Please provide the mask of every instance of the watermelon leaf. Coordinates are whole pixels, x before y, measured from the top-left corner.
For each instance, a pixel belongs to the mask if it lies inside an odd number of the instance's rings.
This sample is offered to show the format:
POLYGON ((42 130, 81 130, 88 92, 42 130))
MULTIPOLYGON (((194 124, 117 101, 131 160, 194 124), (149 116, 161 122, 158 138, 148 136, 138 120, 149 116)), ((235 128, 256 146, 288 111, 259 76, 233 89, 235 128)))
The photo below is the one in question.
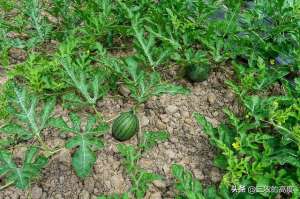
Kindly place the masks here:
POLYGON ((28 148, 25 155, 25 159, 23 162, 23 166, 19 167, 13 162, 12 158, 12 154, 6 151, 0 151, 0 175, 4 175, 6 183, 8 183, 15 184, 17 188, 22 189, 27 189, 30 185, 31 181, 36 177, 40 175, 41 169, 47 164, 48 160, 46 157, 39 155, 39 151, 37 147, 31 147, 29 148, 28 148))
POLYGON ((91 61, 86 54, 82 54, 75 62, 71 62, 71 58, 66 55, 63 55, 60 60, 60 62, 63 67, 65 72, 70 78, 69 84, 77 89, 81 96, 81 98, 74 93, 69 93, 64 96, 64 99, 68 107, 74 107, 79 106, 82 104, 88 104, 95 105, 98 99, 102 98, 106 95, 108 91, 108 87, 105 82, 106 78, 106 73, 102 72, 98 72, 92 77, 94 78, 90 78, 86 70, 85 72, 85 67, 90 64, 91 61), (101 87, 98 85, 102 85, 101 87))
POLYGON ((96 157, 95 150, 98 150, 104 147, 104 142, 98 137, 101 136, 109 130, 109 126, 105 123, 97 124, 96 116, 90 115, 88 116, 88 120, 83 131, 81 125, 82 122, 80 117, 75 113, 70 112, 69 117, 70 122, 71 120, 71 125, 69 125, 61 118, 55 118, 50 121, 50 125, 61 130, 63 132, 69 132, 74 134, 74 136, 68 139, 68 140, 65 144, 66 149, 70 149, 75 148, 76 150, 72 157, 72 165, 76 173, 80 178, 84 178, 88 176, 92 170, 93 167, 96 161, 96 157))
POLYGON ((54 109, 56 101, 55 98, 52 97, 45 102, 41 112, 37 110, 38 100, 36 96, 26 93, 28 92, 23 88, 21 89, 14 86, 14 90, 15 94, 14 98, 11 99, 11 103, 10 105, 12 110, 14 111, 15 123, 11 123, 7 124, 0 129, 0 132, 7 133, 5 134, 15 135, 19 138, 23 140, 27 140, 35 137, 39 137, 41 132, 45 128, 54 109))

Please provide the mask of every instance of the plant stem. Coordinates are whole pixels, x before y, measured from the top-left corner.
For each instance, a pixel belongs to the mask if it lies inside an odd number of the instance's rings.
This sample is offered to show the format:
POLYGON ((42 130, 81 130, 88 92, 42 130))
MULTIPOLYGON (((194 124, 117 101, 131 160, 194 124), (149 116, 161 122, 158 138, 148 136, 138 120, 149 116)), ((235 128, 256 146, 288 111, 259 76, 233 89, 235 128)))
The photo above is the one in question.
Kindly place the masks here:
POLYGON ((50 155, 51 153, 50 157, 53 153, 51 149, 50 147, 49 149, 49 147, 42 139, 38 133, 37 135, 37 139, 39 142, 41 146, 41 149, 45 151, 47 155, 50 151, 50 155))
POLYGON ((92 106, 95 113, 97 117, 100 121, 104 121, 104 119, 102 115, 98 112, 94 104, 93 106, 92 106))
POLYGON ((14 183, 14 181, 10 182, 0 187, 0 190, 2 190, 8 187, 14 183))

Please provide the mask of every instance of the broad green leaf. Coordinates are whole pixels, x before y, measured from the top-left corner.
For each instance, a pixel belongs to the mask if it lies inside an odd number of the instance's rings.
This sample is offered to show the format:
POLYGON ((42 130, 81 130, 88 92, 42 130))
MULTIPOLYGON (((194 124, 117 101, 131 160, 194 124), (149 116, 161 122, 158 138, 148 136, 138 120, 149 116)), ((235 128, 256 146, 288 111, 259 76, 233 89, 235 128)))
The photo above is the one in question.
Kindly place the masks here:
POLYGON ((87 132, 91 131, 94 126, 95 125, 97 120, 96 121, 96 117, 92 115, 89 115, 88 118, 87 124, 85 130, 87 132))
POLYGON ((76 136, 75 136, 67 140, 66 144, 65 142, 65 147, 68 149, 74 148, 75 147, 80 146, 81 143, 83 139, 82 135, 78 135, 76 136))
POLYGON ((208 134, 210 137, 215 138, 216 136, 217 130, 213 127, 211 123, 208 122, 204 116, 198 113, 194 113, 194 116, 198 124, 201 125, 201 126, 206 134, 208 134))
POLYGON ((43 109, 43 112, 41 114, 41 128, 44 128, 54 109, 56 104, 56 100, 55 98, 51 98, 51 99, 47 101, 43 109))
POLYGON ((72 127, 69 127, 63 119, 61 118, 52 119, 50 123, 53 126, 63 131, 71 132, 75 134, 73 137, 69 138, 65 144, 66 149, 70 149, 75 148, 75 152, 72 156, 72 165, 77 175, 81 178, 85 178, 91 173, 93 165, 95 164, 96 158, 95 150, 98 150, 104 147, 104 143, 99 137, 109 130, 108 124, 104 123, 97 125, 96 117, 92 115, 89 115, 87 121, 85 128, 81 128, 81 118, 75 113, 69 113, 69 119, 72 123, 72 127))
POLYGON ((155 132, 145 131, 143 135, 143 142, 139 147, 143 149, 144 150, 149 150, 155 146, 158 142, 162 142, 167 140, 169 138, 169 134, 167 132, 161 131, 155 132))
MULTIPOLYGON (((91 61, 88 54, 83 53, 80 57, 73 62, 71 60, 70 55, 63 56, 60 58, 60 62, 70 79, 70 84, 77 89, 77 90, 81 95, 80 97, 73 93, 69 94, 64 97, 65 100, 70 102, 71 107, 74 108, 77 106, 82 106, 86 104, 95 105, 98 99, 106 95, 109 89, 108 85, 106 83, 106 71, 97 71, 95 75, 89 75, 91 72, 87 66, 89 66, 91 61)), ((68 105, 68 103, 65 104, 68 105)))
POLYGON ((174 177, 175 177, 177 181, 176 185, 176 189, 181 192, 184 196, 188 196, 188 194, 192 192, 194 193, 198 193, 200 198, 201 195, 202 197, 202 193, 203 191, 202 186, 198 180, 195 180, 190 172, 185 170, 181 165, 173 164, 172 167, 172 173, 174 177))
POLYGON ((13 113, 13 119, 17 120, 15 124, 9 124, 0 130, 1 131, 5 131, 5 133, 13 134, 18 135, 21 139, 26 140, 30 139, 37 136, 40 136, 40 134, 46 126, 47 123, 54 109, 55 103, 55 98, 53 97, 38 108, 39 102, 37 96, 30 94, 23 88, 19 88, 16 86, 14 86, 14 90, 15 94, 12 98, 10 102, 10 110, 13 110, 12 115, 13 113))
POLYGON ((100 135, 108 131, 110 127, 107 123, 103 123, 99 125, 94 128, 95 129, 90 130, 90 132, 97 133, 97 135, 100 135))
POLYGON ((80 97, 74 93, 68 93, 62 96, 63 104, 64 108, 68 108, 72 109, 86 105, 88 104, 86 103, 84 103, 80 97))
POLYGON ((77 132, 77 130, 69 127, 65 121, 61 118, 51 118, 49 121, 49 125, 55 128, 57 128, 64 132, 77 132))
POLYGON ((16 135, 23 139, 27 140, 32 138, 34 135, 30 132, 25 129, 21 126, 16 124, 11 124, 13 123, 9 124, 8 124, 1 128, 0 131, 4 133, 12 135, 16 135))
POLYGON ((81 120, 79 116, 75 113, 71 112, 69 115, 69 117, 72 123, 72 128, 76 130, 78 132, 80 132, 81 126, 81 120))
POLYGON ((166 93, 173 95, 179 94, 183 94, 186 95, 190 93, 191 92, 187 89, 181 86, 177 86, 172 84, 160 84, 162 85, 157 85, 154 89, 154 95, 158 95, 166 93))
POLYGON ((11 183, 15 184, 17 188, 21 189, 25 189, 29 187, 32 180, 36 178, 41 173, 41 169, 47 164, 48 160, 46 157, 38 155, 39 152, 37 147, 32 147, 28 148, 25 155, 25 159, 22 166, 21 167, 17 167, 17 166, 12 160, 12 155, 9 153, 4 151, 0 152, 0 174, 4 176, 7 183, 11 183))
POLYGON ((72 165, 77 174, 80 178, 84 178, 88 176, 92 170, 92 168, 96 161, 96 156, 93 151, 90 150, 85 144, 85 140, 82 140, 82 142, 79 148, 74 154, 72 157, 72 165))
POLYGON ((219 155, 215 158, 213 163, 214 163, 215 166, 222 169, 226 169, 226 168, 228 164, 226 156, 225 156, 221 154, 219 155))

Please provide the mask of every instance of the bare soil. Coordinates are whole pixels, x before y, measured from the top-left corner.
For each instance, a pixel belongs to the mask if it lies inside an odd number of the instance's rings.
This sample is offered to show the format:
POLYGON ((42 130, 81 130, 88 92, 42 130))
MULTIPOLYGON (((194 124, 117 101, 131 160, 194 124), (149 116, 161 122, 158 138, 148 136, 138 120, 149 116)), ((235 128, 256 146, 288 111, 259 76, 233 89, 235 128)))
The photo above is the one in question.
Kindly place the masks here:
MULTIPOLYGON (((145 198, 150 199, 168 199, 174 198, 174 180, 171 175, 170 168, 173 163, 181 164, 191 171, 205 186, 211 184, 218 184, 222 178, 222 174, 212 163, 215 153, 214 147, 210 145, 207 135, 203 133, 193 117, 193 112, 198 112, 204 115, 215 126, 224 120, 223 108, 227 107, 238 113, 239 109, 238 105, 232 92, 225 86, 224 81, 227 78, 224 72, 213 72, 207 81, 199 83, 192 84, 182 80, 178 83, 183 84, 191 90, 191 94, 186 96, 180 95, 173 96, 169 95, 164 95, 160 97, 154 97, 142 106, 139 112, 142 130, 148 130, 152 131, 161 130, 167 130, 170 134, 170 140, 160 144, 152 150, 147 153, 140 161, 140 165, 145 169, 155 172, 165 177, 163 181, 155 181, 151 187, 145 198)), ((71 154, 68 150, 64 149, 54 156, 44 170, 42 176, 32 186, 28 191, 22 191, 10 187, 0 192, 0 199, 93 199, 102 194, 121 193, 126 191, 130 186, 130 182, 122 166, 122 160, 116 149, 117 141, 112 138, 110 132, 104 136, 105 148, 97 153, 97 161, 91 176, 82 181, 77 177, 71 167, 71 154)), ((109 96, 98 103, 98 110, 102 112, 106 119, 110 119, 116 117, 120 112, 128 110, 133 103, 121 96, 117 97, 109 96)), ((64 136, 59 134, 55 129, 48 129, 44 132, 46 143, 50 146, 62 146, 68 135, 64 136)), ((16 158, 23 158, 25 149, 20 146, 15 152, 16 158)), ((66 116, 68 114, 58 107, 56 115, 66 116)), ((135 145, 137 140, 134 138, 126 143, 135 145)))

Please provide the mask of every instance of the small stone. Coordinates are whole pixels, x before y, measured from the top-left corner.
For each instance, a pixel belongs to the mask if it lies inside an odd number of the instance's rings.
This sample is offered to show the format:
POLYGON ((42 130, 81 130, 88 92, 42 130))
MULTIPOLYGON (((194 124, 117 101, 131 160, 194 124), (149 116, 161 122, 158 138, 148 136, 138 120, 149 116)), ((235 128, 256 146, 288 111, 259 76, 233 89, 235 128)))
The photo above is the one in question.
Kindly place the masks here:
POLYGON ((211 123, 213 126, 213 127, 217 127, 219 124, 219 123, 216 119, 212 118, 206 117, 207 121, 211 123))
POLYGON ((176 157, 176 153, 171 150, 166 150, 165 152, 168 157, 172 159, 176 157))
POLYGON ((178 111, 178 107, 173 105, 168 105, 170 106, 167 106, 165 110, 166 110, 166 113, 171 115, 178 111))
POLYGON ((182 111, 181 115, 186 118, 189 117, 189 112, 187 111, 182 111))
POLYGON ((161 199, 162 198, 161 193, 157 192, 156 193, 152 193, 149 198, 150 199, 161 199))
POLYGON ((180 112, 179 114, 178 112, 174 114, 175 119, 176 118, 180 118, 181 117, 180 112))
POLYGON ((163 166, 163 170, 165 174, 165 175, 169 175, 170 174, 170 170, 169 165, 165 164, 163 166))
POLYGON ((166 187, 166 183, 164 181, 160 180, 155 180, 151 183, 154 183, 152 184, 158 188, 163 189, 167 188, 166 187))
POLYGON ((31 194, 32 199, 40 199, 42 196, 43 192, 42 188, 39 187, 35 185, 32 189, 31 194))
POLYGON ((115 190, 122 191, 124 189, 124 185, 125 183, 122 175, 118 174, 111 177, 111 179, 112 186, 113 186, 115 190))
POLYGON ((15 153, 14 157, 15 155, 15 158, 19 159, 24 160, 26 149, 27 151, 27 148, 23 146, 19 147, 17 147, 14 152, 15 153))
POLYGON ((213 167, 210 173, 211 178, 212 182, 216 183, 220 182, 222 177, 221 176, 218 169, 214 168, 213 167))
POLYGON ((165 129, 166 125, 162 122, 159 120, 158 119, 156 124, 157 128, 163 130, 161 129, 165 129))
POLYGON ((202 171, 200 170, 194 170, 194 176, 200 180, 204 180, 205 178, 205 177, 202 171))
POLYGON ((23 49, 17 48, 10 48, 9 53, 10 56, 14 59, 20 61, 24 61, 26 58, 26 53, 23 49))
POLYGON ((140 165, 143 165, 144 168, 151 168, 151 167, 153 164, 153 162, 149 160, 145 159, 141 159, 140 161, 140 165))
POLYGON ((235 96, 233 92, 229 90, 226 92, 226 98, 230 101, 228 102, 232 102, 233 101, 235 96))
POLYGON ((15 38, 26 39, 28 38, 28 35, 24 33, 10 32, 8 32, 7 35, 8 38, 17 39, 15 38))
POLYGON ((80 199, 89 199, 90 197, 89 192, 85 190, 84 190, 80 193, 79 198, 80 199))
POLYGON ((67 164, 65 165, 70 165, 71 161, 71 157, 70 153, 67 149, 63 148, 57 155, 58 160, 62 163, 67 164))
POLYGON ((160 117, 162 122, 164 123, 168 123, 169 121, 168 115, 166 114, 161 114, 160 117))
POLYGON ((60 194, 56 194, 55 197, 55 199, 64 199, 62 195, 60 194))
POLYGON ((207 99, 210 105, 213 105, 216 101, 216 95, 212 93, 208 94, 208 95, 207 99))
POLYGON ((141 119, 141 126, 143 127, 147 126, 150 122, 150 121, 146 116, 142 116, 141 119))
POLYGON ((125 85, 121 84, 119 87, 118 92, 119 90, 119 93, 125 97, 128 97, 130 95, 130 91, 125 85))
POLYGON ((85 190, 87 190, 89 192, 93 192, 95 184, 95 182, 93 178, 91 177, 89 177, 85 179, 84 182, 84 186, 85 190))
POLYGON ((179 141, 177 137, 173 136, 170 138, 170 142, 174 143, 178 143, 178 141, 179 141))
POLYGON ((50 22, 54 24, 58 24, 59 23, 58 18, 57 18, 53 16, 49 13, 45 11, 42 11, 41 14, 43 17, 47 17, 47 18, 50 22))
POLYGON ((217 117, 219 115, 218 111, 215 111, 215 113, 214 111, 212 115, 215 117, 217 117))
POLYGON ((110 181, 109 180, 105 180, 107 181, 104 181, 104 184, 107 189, 111 189, 112 186, 110 181))
POLYGON ((62 184, 64 183, 64 176, 60 176, 59 179, 59 183, 62 184))
POLYGON ((91 199, 97 199, 98 197, 94 195, 93 196, 92 194, 91 199))
POLYGON ((165 93, 164 95, 160 96, 160 104, 164 106, 164 105, 168 104, 168 97, 165 93))

